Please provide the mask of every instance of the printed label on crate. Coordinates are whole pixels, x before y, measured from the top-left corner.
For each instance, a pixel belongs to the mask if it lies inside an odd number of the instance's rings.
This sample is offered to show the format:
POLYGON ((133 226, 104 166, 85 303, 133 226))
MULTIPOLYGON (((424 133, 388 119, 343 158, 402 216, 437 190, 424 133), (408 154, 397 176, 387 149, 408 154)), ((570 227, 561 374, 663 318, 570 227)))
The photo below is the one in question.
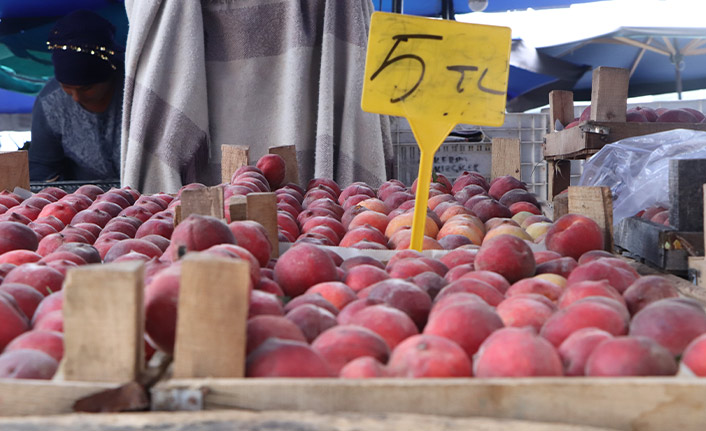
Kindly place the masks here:
POLYGON ((366 62, 362 107, 365 111, 450 123, 463 123, 493 126, 503 125, 509 69, 509 57, 511 45, 511 28, 472 24, 379 12, 372 15, 366 62))

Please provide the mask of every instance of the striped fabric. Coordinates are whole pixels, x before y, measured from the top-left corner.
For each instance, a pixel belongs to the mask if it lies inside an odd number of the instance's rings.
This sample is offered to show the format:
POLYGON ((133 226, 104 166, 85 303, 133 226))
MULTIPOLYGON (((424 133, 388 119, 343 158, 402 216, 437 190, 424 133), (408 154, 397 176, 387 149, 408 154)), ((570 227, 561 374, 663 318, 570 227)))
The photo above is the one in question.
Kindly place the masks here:
POLYGON ((126 7, 130 24, 126 52, 126 78, 123 119, 121 182, 145 193, 174 192, 184 184, 197 181, 211 186, 220 182, 220 147, 224 144, 249 146, 252 161, 267 153, 269 146, 296 144, 299 159, 300 181, 304 184, 313 177, 330 177, 343 186, 358 180, 376 186, 386 179, 386 162, 393 157, 387 117, 363 112, 360 107, 369 21, 373 8, 371 0, 126 0, 126 7))

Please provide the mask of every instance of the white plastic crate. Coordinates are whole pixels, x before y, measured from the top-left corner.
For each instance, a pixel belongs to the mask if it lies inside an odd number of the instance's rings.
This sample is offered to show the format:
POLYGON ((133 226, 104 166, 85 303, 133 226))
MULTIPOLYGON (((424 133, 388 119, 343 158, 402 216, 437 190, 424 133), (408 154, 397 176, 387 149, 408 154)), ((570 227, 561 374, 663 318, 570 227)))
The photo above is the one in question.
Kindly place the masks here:
MULTIPOLYGON (((435 155, 434 170, 445 175, 452 181, 466 170, 475 170, 490 180, 491 168, 491 139, 496 138, 513 138, 521 140, 521 180, 527 184, 529 190, 543 200, 547 198, 547 172, 546 163, 543 158, 543 139, 548 130, 548 114, 507 113, 502 127, 491 127, 460 124, 453 131, 460 132, 480 131, 483 135, 481 142, 469 142, 460 138, 450 137, 443 143, 435 155)), ((409 124, 405 118, 392 117, 392 136, 395 153, 394 177, 409 185, 414 181, 418 174, 419 150, 409 124)))

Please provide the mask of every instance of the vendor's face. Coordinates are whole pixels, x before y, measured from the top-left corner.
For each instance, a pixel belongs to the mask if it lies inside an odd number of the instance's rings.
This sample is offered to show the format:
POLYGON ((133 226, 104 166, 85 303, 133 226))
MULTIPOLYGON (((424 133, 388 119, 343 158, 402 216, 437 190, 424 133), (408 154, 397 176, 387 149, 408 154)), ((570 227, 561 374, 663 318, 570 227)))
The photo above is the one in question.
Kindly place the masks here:
POLYGON ((112 98, 114 88, 113 81, 109 81, 100 83, 88 85, 74 85, 60 84, 63 90, 85 109, 91 112, 104 112, 108 107, 112 98))

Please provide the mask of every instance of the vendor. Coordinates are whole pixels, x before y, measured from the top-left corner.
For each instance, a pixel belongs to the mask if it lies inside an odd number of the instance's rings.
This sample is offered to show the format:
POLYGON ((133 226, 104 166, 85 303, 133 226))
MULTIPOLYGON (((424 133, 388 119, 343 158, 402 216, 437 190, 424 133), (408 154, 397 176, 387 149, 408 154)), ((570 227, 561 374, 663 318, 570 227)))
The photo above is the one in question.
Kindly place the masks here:
POLYGON ((60 19, 51 31, 47 43, 52 55, 55 77, 48 82, 38 96, 33 107, 31 134, 31 142, 29 150, 30 180, 35 181, 74 180, 98 181, 118 180, 120 175, 120 148, 124 71, 124 50, 114 42, 115 28, 109 21, 90 11, 78 10, 60 19))

